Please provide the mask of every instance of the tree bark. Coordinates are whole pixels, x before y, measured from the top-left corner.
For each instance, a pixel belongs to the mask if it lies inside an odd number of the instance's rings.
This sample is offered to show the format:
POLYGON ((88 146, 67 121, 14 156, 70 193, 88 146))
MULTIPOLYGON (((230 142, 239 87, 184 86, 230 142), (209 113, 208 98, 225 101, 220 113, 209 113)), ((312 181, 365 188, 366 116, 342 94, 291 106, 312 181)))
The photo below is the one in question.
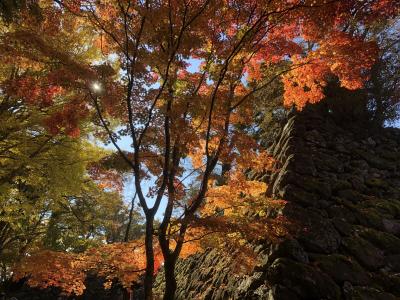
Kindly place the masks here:
POLYGON ((134 205, 137 194, 136 191, 134 195, 134 196, 131 201, 131 207, 129 213, 129 217, 127 226, 124 239, 124 242, 128 242, 129 240, 129 235, 131 227, 133 216, 134 205))
POLYGON ((145 300, 153 300, 153 293, 152 289, 153 287, 154 265, 154 261, 153 238, 153 227, 154 215, 150 213, 146 215, 146 226, 145 241, 146 263, 146 268, 144 282, 144 294, 145 300))
POLYGON ((176 258, 173 256, 165 260, 164 264, 165 284, 165 288, 163 300, 173 300, 174 298, 177 287, 177 284, 175 276, 175 270, 176 258))

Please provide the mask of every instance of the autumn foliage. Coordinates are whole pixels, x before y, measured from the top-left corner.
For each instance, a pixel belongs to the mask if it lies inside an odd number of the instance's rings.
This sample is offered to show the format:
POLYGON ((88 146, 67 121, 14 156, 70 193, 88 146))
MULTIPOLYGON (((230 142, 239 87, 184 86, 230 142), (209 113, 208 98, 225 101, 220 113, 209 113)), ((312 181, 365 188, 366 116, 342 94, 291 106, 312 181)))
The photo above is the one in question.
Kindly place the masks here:
POLYGON ((78 295, 82 294, 85 288, 84 283, 85 275, 81 267, 81 263, 73 254, 44 250, 30 257, 23 259, 18 267, 14 269, 14 279, 17 280, 29 278, 27 283, 31 286, 41 288, 58 287, 67 294, 73 294, 78 295))
MULTIPOLYGON (((131 186, 135 191, 145 219, 144 246, 112 244, 85 252, 87 265, 81 268, 80 259, 65 253, 58 258, 53 254, 55 264, 76 269, 78 278, 83 269, 94 269, 108 280, 118 277, 126 287, 143 273, 145 298, 151 300, 154 275, 161 254, 164 262, 166 286, 165 299, 173 299, 176 288, 174 269, 178 257, 200 250, 202 237, 207 236, 219 246, 225 243, 223 237, 229 236, 237 245, 248 245, 268 231, 272 239, 289 233, 285 226, 289 221, 275 215, 272 219, 264 210, 263 205, 285 206, 284 200, 265 200, 266 183, 251 180, 245 175, 250 169, 261 172, 272 169, 273 161, 254 136, 257 126, 254 119, 258 91, 268 89, 275 80, 283 83, 283 105, 300 109, 324 99, 324 90, 330 81, 337 80, 342 87, 353 90, 362 88, 378 58, 379 46, 369 29, 379 24, 385 26, 400 13, 395 1, 384 0, 374 1, 281 0, 271 1, 247 0, 195 0, 144 1, 40 0, 41 18, 36 18, 26 8, 20 11, 21 18, 1 32, 1 62, 8 68, 0 90, 28 110, 37 110, 45 115, 39 120, 51 137, 64 136, 106 142, 114 147, 116 155, 91 163, 86 170, 96 184, 105 191, 122 192, 123 176, 129 173, 134 177, 131 186), (128 140, 129 151, 121 148, 122 139, 128 140)), ((29 262, 19 272, 19 278, 29 273, 29 262)), ((44 275, 32 276, 34 286, 44 279, 44 275)), ((64 279, 51 279, 52 284, 63 285, 64 279)), ((69 293, 82 292, 82 286, 78 284, 69 293)))
MULTIPOLYGON (((91 248, 81 254, 57 252, 48 250, 42 250, 24 258, 14 269, 13 280, 27 279, 27 282, 30 286, 44 289, 52 287, 60 288, 62 292, 68 295, 81 295, 86 288, 85 281, 89 273, 94 274, 104 280, 104 289, 110 289, 113 283, 119 283, 129 290, 134 282, 138 282, 145 269, 145 258, 143 246, 143 241, 138 242, 122 243, 117 243, 106 245, 96 248, 91 248)), ((156 269, 160 268, 161 262, 160 255, 158 255, 156 269)))

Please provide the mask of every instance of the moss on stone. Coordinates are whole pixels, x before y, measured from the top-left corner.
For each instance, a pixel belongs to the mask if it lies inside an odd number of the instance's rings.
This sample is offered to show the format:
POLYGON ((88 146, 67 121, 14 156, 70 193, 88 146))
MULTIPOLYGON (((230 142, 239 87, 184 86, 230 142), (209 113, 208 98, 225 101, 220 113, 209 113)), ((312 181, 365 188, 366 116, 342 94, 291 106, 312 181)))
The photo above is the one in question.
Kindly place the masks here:
POLYGON ((327 274, 338 283, 342 283, 346 281, 356 285, 365 285, 369 283, 369 278, 366 271, 358 264, 355 260, 340 254, 335 254, 331 255, 319 255, 314 257, 316 260, 315 265, 325 273, 327 274))
POLYGON ((392 217, 400 216, 400 201, 396 199, 386 199, 373 197, 373 198, 363 202, 361 205, 364 207, 373 208, 377 209, 378 211, 386 215, 390 215, 392 217))
POLYGON ((380 150, 379 153, 380 156, 386 159, 395 161, 399 161, 400 159, 400 152, 396 152, 388 150, 380 150))
POLYGON ((399 273, 395 274, 379 273, 375 273, 372 278, 372 282, 371 286, 381 290, 383 290, 391 293, 399 298, 400 298, 400 275, 399 273))
POLYGON ((344 238, 342 243, 346 250, 352 255, 365 267, 369 270, 376 270, 382 266, 384 262, 383 259, 384 259, 382 251, 377 248, 369 242, 362 238, 355 236, 351 236, 353 237, 344 238))
POLYGON ((346 180, 337 180, 337 181, 333 183, 332 188, 333 191, 337 191, 342 190, 351 189, 352 185, 346 180))
POLYGON ((369 152, 359 149, 354 149, 354 152, 364 159, 372 166, 379 169, 388 170, 392 170, 395 168, 395 164, 393 164, 393 162, 387 160, 374 155, 369 152))
POLYGON ((325 182, 323 182, 312 177, 303 177, 298 179, 297 184, 309 192, 312 192, 317 193, 324 197, 329 198, 331 195, 331 189, 330 185, 325 182))
POLYGON ((385 181, 379 178, 370 178, 366 180, 365 183, 367 186, 372 187, 385 189, 389 187, 389 184, 385 181))
POLYGON ((338 197, 343 198, 350 201, 354 203, 357 203, 363 200, 363 195, 357 191, 352 189, 348 189, 344 190, 339 190, 337 193, 338 197))
POLYGON ((372 229, 373 228, 365 228, 358 234, 382 250, 386 253, 391 254, 400 254, 400 239, 392 234, 372 229))
POLYGON ((381 291, 373 288, 365 287, 355 287, 352 292, 351 297, 352 300, 394 300, 399 299, 396 297, 392 294, 381 291))
POLYGON ((268 271, 267 278, 271 284, 280 284, 288 287, 302 298, 305 299, 340 299, 340 289, 329 276, 308 265, 296 262, 289 259, 279 258, 272 264, 268 271))
POLYGON ((373 208, 360 208, 362 209, 358 209, 355 213, 360 224, 367 227, 372 227, 379 230, 383 229, 382 216, 382 214, 377 210, 373 208))

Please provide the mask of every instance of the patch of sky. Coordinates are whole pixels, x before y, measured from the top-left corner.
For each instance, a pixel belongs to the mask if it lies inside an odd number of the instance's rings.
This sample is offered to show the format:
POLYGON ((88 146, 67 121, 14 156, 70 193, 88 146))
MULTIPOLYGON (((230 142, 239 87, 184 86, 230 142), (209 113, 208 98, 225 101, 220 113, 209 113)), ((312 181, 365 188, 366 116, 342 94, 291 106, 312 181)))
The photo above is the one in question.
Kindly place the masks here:
MULTIPOLYGON (((194 182, 194 178, 197 176, 197 172, 193 171, 193 166, 191 160, 187 158, 181 163, 186 171, 182 175, 180 179, 184 188, 188 187, 194 182)), ((124 186, 122 195, 124 202, 129 206, 135 193, 135 186, 134 181, 133 174, 127 174, 124 180, 124 186)), ((132 142, 130 136, 121 136, 117 141, 118 146, 124 151, 133 152, 131 144, 132 142)), ((156 177, 152 177, 146 180, 142 180, 141 184, 144 195, 146 196, 150 189, 156 185, 156 177)), ((96 145, 112 151, 116 151, 115 146, 111 143, 104 143, 97 140, 92 137, 89 137, 89 141, 96 144, 96 145)), ((163 216, 167 203, 167 199, 163 197, 158 211, 154 218, 160 220, 163 216)), ((146 197, 146 200, 149 207, 152 207, 154 204, 154 198, 150 197, 146 197)), ((137 197, 135 207, 138 202, 137 197)))
POLYGON ((199 59, 191 58, 183 60, 188 64, 188 66, 186 70, 190 73, 195 73, 200 71, 200 66, 203 61, 204 60, 199 59))

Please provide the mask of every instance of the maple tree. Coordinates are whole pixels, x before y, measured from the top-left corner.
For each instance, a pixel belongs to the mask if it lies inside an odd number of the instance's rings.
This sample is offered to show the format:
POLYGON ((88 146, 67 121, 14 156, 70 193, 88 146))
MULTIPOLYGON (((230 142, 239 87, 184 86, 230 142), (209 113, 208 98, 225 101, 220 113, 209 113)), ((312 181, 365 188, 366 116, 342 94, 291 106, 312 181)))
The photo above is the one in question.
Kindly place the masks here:
MULTIPOLYGON (((166 287, 164 299, 172 299, 177 288, 174 273, 175 264, 184 247, 186 234, 191 228, 196 228, 201 210, 211 225, 210 214, 219 209, 229 217, 230 210, 225 205, 229 195, 240 202, 247 196, 251 199, 265 188, 262 184, 247 181, 240 173, 246 168, 266 168, 253 164, 264 157, 260 145, 249 135, 253 122, 255 94, 279 79, 283 80, 285 105, 302 109, 306 104, 320 101, 324 96, 323 91, 331 77, 337 77, 342 87, 358 90, 368 78, 368 71, 377 59, 378 48, 374 41, 366 39, 359 29, 399 14, 395 1, 337 1, 315 0, 259 1, 212 1, 208 0, 184 1, 97 1, 77 0, 51 1, 41 1, 42 21, 36 21, 27 13, 18 25, 2 33, 2 48, 9 56, 34 66, 35 73, 20 74, 7 85, 7 91, 21 98, 27 105, 55 108, 49 114, 46 125, 52 135, 62 134, 79 137, 82 120, 92 119, 99 126, 92 132, 96 138, 106 140, 115 146, 120 158, 134 175, 134 188, 145 217, 145 259, 144 289, 146 299, 151 299, 155 259, 154 235, 158 236, 158 242, 164 261, 166 287), (131 152, 124 151, 117 142, 123 137, 131 139, 131 152), (155 226, 155 218, 164 200, 166 204, 159 226, 155 226), (266 75, 265 69, 272 69, 277 63, 284 67, 266 75), (231 195, 239 191, 233 186, 240 187, 246 191, 239 198, 231 195), (43 69, 43 61, 51 63, 53 68, 43 69), (199 62, 199 67, 189 68, 194 61, 199 62), (223 192, 227 197, 214 196, 218 192, 223 192), (54 98, 64 99, 54 106, 54 98)), ((108 181, 115 173, 99 174, 100 167, 92 172, 109 187, 108 181)), ((226 227, 229 223, 220 217, 219 221, 226 227)))
MULTIPOLYGON (((91 120, 83 118, 88 116, 82 104, 76 104, 67 90, 56 83, 59 77, 54 75, 54 63, 38 53, 23 52, 23 47, 10 42, 6 35, 19 25, 15 23, 4 24, 0 22, 1 41, 0 94, 0 260, 1 269, 0 282, 10 277, 12 265, 22 257, 40 248, 64 251, 81 252, 91 246, 102 244, 105 239, 109 241, 122 241, 127 234, 129 239, 141 236, 140 216, 136 210, 129 212, 128 207, 122 202, 121 191, 123 175, 114 176, 116 166, 106 165, 113 156, 111 152, 97 146, 87 138, 91 130, 91 120), (10 50, 10 46, 22 52, 17 55, 10 50), (78 107, 82 109, 79 115, 75 111, 78 107), (127 226, 129 220, 132 224, 128 230, 127 226)), ((22 10, 21 15, 27 17, 27 22, 38 24, 36 18, 22 10)), ((81 51, 83 57, 93 57, 94 53, 81 51)), ((65 39, 64 44, 78 42, 73 39, 65 39)), ((84 38, 86 34, 81 32, 79 38, 84 38)))
POLYGON ((29 10, 31 14, 32 14, 36 15, 39 19, 40 15, 40 9, 37 0, 5 0, 0 3, 0 16, 5 22, 9 23, 16 19, 20 18, 19 14, 21 10, 29 10))
POLYGON ((364 89, 364 91, 370 104, 373 109, 373 114, 371 119, 381 127, 385 122, 392 123, 399 117, 400 111, 399 103, 400 87, 399 83, 400 65, 400 46, 398 41, 400 36, 400 21, 398 17, 393 20, 389 20, 385 27, 377 24, 367 30, 371 33, 365 32, 368 38, 376 37, 380 50, 378 59, 372 69, 371 76, 364 89))
MULTIPOLYGON (((77 254, 44 250, 38 251, 27 257, 23 258, 13 270, 14 272, 13 276, 14 280, 27 279, 27 282, 30 286, 43 288, 56 287, 61 289, 64 294, 80 296, 86 288, 85 283, 88 274, 93 273, 104 280, 103 284, 105 289, 110 289, 117 278, 124 288, 130 288, 133 282, 139 281, 139 277, 142 273, 145 267, 145 260, 143 243, 142 239, 137 241, 126 243, 114 243, 91 248, 82 253, 77 254), (43 267, 43 261, 47 262, 43 267)), ((161 261, 157 260, 157 269, 160 265, 161 261)))
MULTIPOLYGON (((38 247, 45 247, 51 249, 81 251, 89 247, 103 242, 104 236, 111 240, 122 239, 128 216, 128 209, 124 205, 118 193, 102 189, 97 182, 88 176, 86 167, 89 162, 96 162, 104 151, 97 149, 82 139, 74 139, 63 136, 52 137, 42 125, 40 115, 35 111, 25 115, 24 108, 10 98, 6 100, 1 98, 3 107, 7 104, 20 110, 21 114, 17 116, 6 109, 0 115, 1 124, 0 185, 0 258, 3 272, 0 277, 4 280, 13 262, 38 247)), ((138 229, 135 222, 130 231, 130 237, 138 229)))

